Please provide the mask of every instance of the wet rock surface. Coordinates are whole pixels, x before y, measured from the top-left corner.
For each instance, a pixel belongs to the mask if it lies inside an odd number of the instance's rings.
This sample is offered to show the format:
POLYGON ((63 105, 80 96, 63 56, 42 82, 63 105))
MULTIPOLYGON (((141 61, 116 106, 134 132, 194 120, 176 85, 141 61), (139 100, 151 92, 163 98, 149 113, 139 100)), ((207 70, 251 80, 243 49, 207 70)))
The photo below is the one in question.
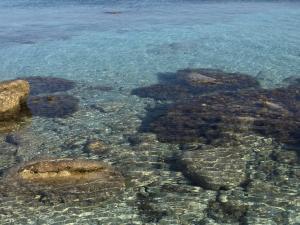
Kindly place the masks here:
POLYGON ((12 132, 18 130, 23 127, 31 121, 27 118, 31 116, 31 114, 27 107, 26 102, 29 95, 30 88, 28 82, 23 80, 15 80, 9 81, 0 82, 0 133, 5 133, 12 132))
POLYGON ((26 106, 26 101, 28 97, 30 89, 30 87, 27 81, 21 80, 15 80, 13 81, 8 81, 0 82, 0 121, 8 120, 18 118, 26 106))

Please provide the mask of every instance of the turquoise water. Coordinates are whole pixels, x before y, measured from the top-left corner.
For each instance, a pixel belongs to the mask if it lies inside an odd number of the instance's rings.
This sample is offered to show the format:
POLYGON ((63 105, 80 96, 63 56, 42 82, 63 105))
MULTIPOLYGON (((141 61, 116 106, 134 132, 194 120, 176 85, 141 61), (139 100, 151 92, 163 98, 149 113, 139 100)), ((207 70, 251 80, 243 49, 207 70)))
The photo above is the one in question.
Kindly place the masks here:
MULTIPOLYGON (((175 72, 185 68, 208 68, 248 74, 258 80, 263 87, 272 88, 282 86, 284 78, 300 76, 300 1, 210 1, 166 0, 142 1, 65 0, 19 0, 15 1, 1 0, 0 8, 0 81, 29 76, 48 76, 68 79, 76 82, 76 87, 66 92, 80 101, 78 110, 71 116, 64 118, 51 118, 40 115, 32 117, 25 127, 16 132, 22 141, 17 147, 5 141, 7 133, 0 134, 0 174, 6 174, 7 169, 21 162, 41 157, 65 157, 103 160, 122 172, 128 184, 125 191, 104 203, 95 202, 85 205, 43 204, 33 195, 22 199, 17 191, 13 197, 0 190, 0 224, 196 224, 300 224, 299 191, 299 161, 294 149, 286 151, 284 144, 276 138, 255 133, 237 134, 232 139, 239 141, 218 146, 208 145, 202 148, 218 158, 218 152, 225 148, 250 149, 245 156, 247 170, 246 175, 252 182, 227 190, 213 190, 191 182, 182 170, 176 169, 177 157, 187 148, 190 152, 194 143, 185 145, 174 143, 159 142, 153 133, 140 133, 140 127, 150 108, 161 102, 148 98, 141 98, 131 94, 132 89, 158 83, 158 74, 175 72), (102 154, 86 153, 85 146, 89 139, 101 140, 108 145, 109 150, 102 154)), ((0 187, 7 185, 4 178, 0 187)))
POLYGON ((0 59, 2 63, 0 67, 1 79, 7 79, 18 76, 31 75, 49 75, 65 77, 80 80, 123 83, 137 85, 154 79, 156 73, 176 70, 181 68, 192 67, 218 68, 228 71, 235 71, 244 72, 254 76, 259 73, 266 77, 272 77, 275 83, 286 77, 299 74, 300 69, 299 56, 299 23, 300 19, 298 2, 215 2, 179 1, 115 1, 108 3, 104 1, 89 1, 84 3, 76 1, 53 1, 49 3, 42 1, 3 1, 0 10, 1 31, 0 36, 1 42, 0 59), (105 14, 104 11, 123 11, 118 15, 105 14))

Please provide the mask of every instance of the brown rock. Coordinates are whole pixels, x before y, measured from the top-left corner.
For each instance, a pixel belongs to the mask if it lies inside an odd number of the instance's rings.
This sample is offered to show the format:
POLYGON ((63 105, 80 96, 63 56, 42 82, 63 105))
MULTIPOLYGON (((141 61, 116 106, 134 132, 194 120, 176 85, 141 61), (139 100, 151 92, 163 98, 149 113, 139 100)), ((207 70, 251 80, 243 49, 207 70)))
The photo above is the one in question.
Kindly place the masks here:
POLYGON ((103 141, 99 140, 88 140, 86 144, 84 150, 85 152, 90 153, 97 154, 101 154, 107 151, 108 149, 108 147, 103 141))
POLYGON ((108 164, 98 161, 91 160, 69 159, 52 159, 48 160, 42 160, 29 162, 22 166, 10 170, 6 177, 5 183, 15 185, 14 192, 17 194, 28 197, 42 194, 43 198, 47 198, 51 202, 65 202, 95 200, 103 200, 114 195, 123 189, 125 185, 123 176, 108 164))
POLYGON ((0 82, 0 120, 5 120, 17 118, 21 112, 23 107, 26 105, 26 101, 29 94, 30 88, 29 84, 27 81, 21 80, 15 80, 13 81, 8 81, 0 82))

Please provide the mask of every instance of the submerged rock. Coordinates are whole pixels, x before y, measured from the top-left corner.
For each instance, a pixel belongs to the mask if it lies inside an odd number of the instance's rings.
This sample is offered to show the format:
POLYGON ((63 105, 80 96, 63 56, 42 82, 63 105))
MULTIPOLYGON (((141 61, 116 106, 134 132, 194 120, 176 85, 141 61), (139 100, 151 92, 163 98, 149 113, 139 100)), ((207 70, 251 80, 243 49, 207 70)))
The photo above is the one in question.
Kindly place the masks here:
POLYGON ((220 70, 208 69, 186 69, 182 70, 178 70, 175 74, 161 74, 160 77, 161 83, 152 85, 145 87, 137 88, 132 91, 132 94, 145 98, 145 97, 152 98, 159 100, 181 100, 189 98, 203 94, 219 91, 235 91, 243 89, 255 88, 259 88, 259 83, 255 78, 245 74, 235 73, 227 73, 220 70))
POLYGON ((103 13, 113 15, 118 15, 124 13, 121 11, 106 11, 103 13))
POLYGON ((5 138, 5 142, 13 145, 18 146, 21 144, 22 140, 21 136, 19 135, 21 134, 15 133, 9 133, 11 134, 7 134, 5 138))
POLYGON ((253 77, 244 74, 236 73, 226 73, 220 70, 206 69, 185 69, 179 71, 175 74, 160 75, 160 84, 155 84, 148 87, 137 88, 131 93, 143 97, 148 97, 161 100, 167 100, 176 101, 172 104, 164 104, 156 106, 154 109, 149 109, 141 127, 141 131, 155 133, 160 141, 164 142, 179 143, 199 142, 210 144, 217 139, 225 139, 225 132, 255 132, 268 137, 273 137, 282 143, 294 146, 300 146, 300 91, 299 78, 293 79, 293 83, 286 88, 266 89, 260 88, 258 81, 253 77))
POLYGON ((29 76, 31 77, 22 77, 21 79, 25 80, 29 82, 31 88, 30 93, 32 95, 44 94, 51 93, 67 91, 74 88, 75 86, 75 82, 73 81, 61 78, 53 77, 29 76))
POLYGON ((51 95, 47 96, 38 96, 30 97, 28 100, 28 107, 30 110, 32 115, 35 116, 47 117, 52 118, 57 117, 61 117, 63 118, 71 115, 77 111, 78 109, 79 100, 76 98, 72 96, 68 95, 51 95))
POLYGON ((249 154, 246 149, 242 149, 244 148, 238 146, 234 147, 222 147, 216 148, 214 147, 210 148, 184 152, 180 160, 180 161, 183 166, 182 170, 185 175, 194 183, 203 187, 204 188, 214 190, 225 189, 229 189, 238 186, 247 180, 246 174, 246 170, 247 158, 249 154))
POLYGON ((29 84, 27 81, 21 80, 15 80, 11 81, 8 81, 0 82, 0 121, 10 120, 11 119, 15 119, 19 117, 23 110, 26 106, 26 101, 29 94, 30 88, 29 84))
POLYGON ((236 223, 240 224, 245 222, 246 220, 246 215, 248 210, 248 206, 246 205, 240 204, 236 204, 236 202, 230 203, 232 202, 225 202, 211 201, 209 203, 207 211, 208 217, 213 218, 216 222, 225 223, 230 223, 228 224, 236 223))
POLYGON ((90 160, 58 159, 54 159, 50 160, 45 160, 28 162, 24 165, 11 169, 4 179, 7 184, 12 184, 16 187, 12 190, 15 194, 28 197, 32 197, 40 196, 39 200, 43 202, 46 198, 48 202, 94 201, 95 202, 107 199, 123 189, 125 185, 123 176, 109 165, 103 162, 90 160))
POLYGON ((136 95, 143 98, 152 98, 158 100, 175 100, 190 97, 192 96, 188 89, 186 87, 179 85, 159 84, 155 84, 147 87, 142 87, 132 90, 131 94, 136 95))
POLYGON ((21 117, 14 120, 0 121, 0 133, 5 133, 3 134, 14 132, 19 130, 25 127, 31 123, 30 113, 26 113, 24 117, 23 114, 21 117))
POLYGON ((276 138, 278 141, 287 144, 296 145, 300 145, 300 90, 291 88, 287 89, 279 88, 280 89, 268 90, 261 89, 251 90, 243 90, 235 92, 220 92, 207 96, 195 97, 187 101, 179 101, 173 104, 158 106, 148 112, 148 116, 144 120, 142 127, 143 131, 152 132, 156 133, 159 140, 163 142, 181 143, 196 142, 211 143, 217 139, 225 137, 225 133, 229 131, 234 132, 255 132, 265 136, 276 138))
POLYGON ((106 152, 109 148, 109 146, 102 141, 100 140, 88 140, 85 145, 84 150, 87 153, 91 153, 95 154, 100 155, 106 152))
POLYGON ((185 69, 183 70, 178 70, 176 76, 178 80, 183 82, 189 86, 195 88, 194 92, 198 93, 205 93, 215 91, 235 91, 243 89, 251 88, 255 87, 255 88, 259 87, 259 83, 255 78, 251 76, 246 74, 236 73, 227 73, 221 70, 211 69, 185 69))
POLYGON ((284 86, 296 87, 297 85, 299 88, 300 84, 300 77, 298 76, 290 76, 292 77, 285 78, 282 82, 284 86))

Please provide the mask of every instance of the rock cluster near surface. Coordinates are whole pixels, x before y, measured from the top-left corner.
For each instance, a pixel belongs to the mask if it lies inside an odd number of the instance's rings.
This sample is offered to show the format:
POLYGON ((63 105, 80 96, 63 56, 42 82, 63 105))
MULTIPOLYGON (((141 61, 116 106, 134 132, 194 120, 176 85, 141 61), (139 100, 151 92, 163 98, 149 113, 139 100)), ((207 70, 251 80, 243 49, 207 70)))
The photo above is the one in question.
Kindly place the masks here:
POLYGON ((16 80, 6 81, 0 82, 0 132, 5 133, 17 130, 25 124, 30 116, 51 117, 66 117, 71 115, 78 110, 79 100, 73 96, 65 94, 58 94, 44 95, 50 93, 63 92, 71 89, 75 87, 75 82, 60 78, 50 77, 27 77, 16 80))
POLYGON ((157 106, 153 109, 148 109, 149 113, 145 119, 141 128, 144 131, 157 133, 159 141, 177 143, 202 142, 210 144, 217 139, 224 138, 224 134, 228 131, 251 131, 265 136, 272 137, 285 144, 296 145, 300 144, 300 87, 298 83, 291 84, 286 88, 278 88, 269 90, 260 88, 255 79, 243 74, 233 74, 223 73, 219 70, 197 69, 193 70, 188 69, 178 71, 174 79, 171 84, 159 84, 161 91, 153 86, 135 89, 132 93, 144 97, 149 97, 157 99, 172 100, 172 104, 165 103, 157 106))
MULTIPOLYGON (((250 153, 241 148, 239 144, 233 145, 232 134, 241 134, 245 136, 254 134, 268 138, 273 138, 278 142, 296 148, 300 146, 300 90, 299 79, 292 79, 286 87, 279 87, 272 89, 263 89, 255 78, 245 74, 235 73, 227 73, 220 70, 206 69, 186 69, 178 71, 174 74, 160 74, 159 79, 160 83, 135 89, 131 93, 143 97, 147 97, 159 100, 154 108, 148 108, 148 112, 140 128, 141 131, 155 133, 159 141, 169 143, 184 145, 207 146, 203 148, 197 148, 187 152, 183 152, 179 159, 182 165, 181 171, 194 183, 208 189, 216 190, 223 189, 231 189, 247 182, 246 170, 250 153)), ((296 153, 290 153, 289 157, 276 154, 273 157, 291 164, 296 163, 296 153)))

